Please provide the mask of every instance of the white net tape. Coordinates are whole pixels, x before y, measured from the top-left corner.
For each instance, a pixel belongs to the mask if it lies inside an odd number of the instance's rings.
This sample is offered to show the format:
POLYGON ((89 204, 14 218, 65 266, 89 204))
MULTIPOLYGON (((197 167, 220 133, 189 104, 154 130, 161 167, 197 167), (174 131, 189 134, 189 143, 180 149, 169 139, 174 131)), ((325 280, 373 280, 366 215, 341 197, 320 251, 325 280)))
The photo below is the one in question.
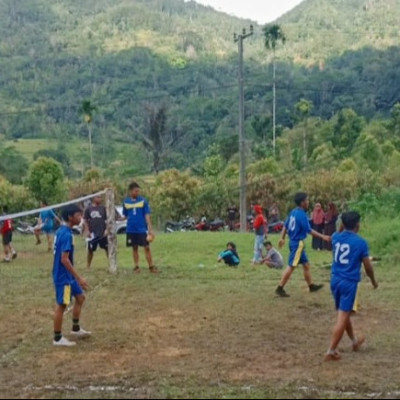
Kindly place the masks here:
POLYGON ((87 201, 97 196, 105 195, 106 190, 104 190, 99 192, 69 201, 45 207, 27 211, 6 215, 0 217, 0 222, 10 219, 15 219, 38 214, 43 211, 61 208, 70 205, 87 201))

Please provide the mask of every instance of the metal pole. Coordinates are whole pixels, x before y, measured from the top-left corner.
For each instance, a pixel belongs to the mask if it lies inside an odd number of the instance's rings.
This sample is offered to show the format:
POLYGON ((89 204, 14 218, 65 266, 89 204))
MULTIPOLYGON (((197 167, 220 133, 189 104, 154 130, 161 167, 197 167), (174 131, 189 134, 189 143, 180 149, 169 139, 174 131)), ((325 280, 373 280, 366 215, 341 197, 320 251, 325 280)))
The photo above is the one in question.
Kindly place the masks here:
POLYGON ((239 146, 240 168, 240 177, 239 181, 240 189, 240 232, 246 232, 247 228, 247 209, 246 198, 247 192, 246 183, 246 154, 244 132, 244 91, 243 68, 243 36, 240 34, 238 43, 239 51, 239 146))
POLYGON ((242 233, 247 231, 247 187, 246 164, 246 148, 244 126, 244 119, 245 115, 244 104, 244 82, 243 59, 243 40, 252 35, 253 35, 253 26, 250 26, 250 32, 247 34, 245 28, 241 35, 234 35, 234 41, 238 42, 239 58, 239 131, 239 147, 240 169, 239 186, 240 184, 240 230, 242 233))

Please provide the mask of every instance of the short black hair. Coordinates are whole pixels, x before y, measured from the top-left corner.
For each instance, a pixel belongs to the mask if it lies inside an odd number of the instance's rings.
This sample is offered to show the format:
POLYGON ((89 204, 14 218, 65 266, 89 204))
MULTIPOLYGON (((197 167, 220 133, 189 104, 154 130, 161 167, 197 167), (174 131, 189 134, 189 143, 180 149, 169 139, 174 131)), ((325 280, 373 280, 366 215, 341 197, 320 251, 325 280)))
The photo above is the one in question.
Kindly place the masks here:
POLYGON ((136 189, 140 189, 140 185, 136 182, 132 182, 129 186, 129 191, 136 189))
POLYGON ((47 200, 42 199, 41 202, 41 204, 45 204, 43 205, 48 206, 48 204, 47 200))
POLYGON ((354 211, 350 211, 342 214, 341 218, 343 225, 346 230, 355 230, 355 229, 360 222, 361 218, 360 214, 358 212, 354 211))
POLYGON ((61 214, 64 221, 67 222, 69 221, 69 217, 71 217, 77 213, 82 213, 82 210, 76 205, 71 205, 64 207, 61 214))
POLYGON ((230 246, 235 250, 236 250, 236 246, 235 243, 231 242, 228 242, 227 245, 227 247, 230 246))
POLYGON ((298 192, 294 197, 294 201, 297 206, 299 206, 308 198, 308 194, 304 192, 298 192))
POLYGON ((272 246, 272 243, 269 241, 265 241, 264 244, 265 247, 269 245, 272 246))
POLYGON ((4 213, 8 213, 9 209, 7 205, 4 205, 3 207, 3 211, 4 213))

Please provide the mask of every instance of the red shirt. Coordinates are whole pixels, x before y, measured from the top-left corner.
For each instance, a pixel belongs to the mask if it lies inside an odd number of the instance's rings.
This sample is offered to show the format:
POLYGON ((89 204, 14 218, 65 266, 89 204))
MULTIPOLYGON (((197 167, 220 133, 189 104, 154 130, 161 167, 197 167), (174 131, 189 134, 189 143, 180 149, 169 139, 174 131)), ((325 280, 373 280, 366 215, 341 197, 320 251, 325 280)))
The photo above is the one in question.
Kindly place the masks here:
POLYGON ((3 221, 3 224, 1 230, 1 234, 4 235, 11 231, 12 231, 12 223, 11 219, 10 219, 3 221))
POLYGON ((266 219, 265 218, 262 214, 258 214, 255 219, 253 225, 256 235, 263 235, 266 233, 265 226, 267 223, 266 219))

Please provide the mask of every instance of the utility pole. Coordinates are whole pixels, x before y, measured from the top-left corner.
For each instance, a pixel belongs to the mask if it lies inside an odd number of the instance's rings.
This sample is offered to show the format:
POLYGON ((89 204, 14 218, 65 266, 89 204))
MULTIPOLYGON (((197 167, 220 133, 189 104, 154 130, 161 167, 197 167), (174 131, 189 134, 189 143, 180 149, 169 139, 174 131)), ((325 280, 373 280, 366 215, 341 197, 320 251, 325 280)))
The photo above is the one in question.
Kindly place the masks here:
POLYGON ((247 206, 246 202, 247 190, 246 163, 246 153, 244 129, 244 82, 243 59, 243 41, 247 38, 253 35, 254 31, 253 25, 250 26, 250 32, 246 32, 244 28, 241 34, 234 34, 234 42, 238 43, 239 57, 239 130, 239 146, 240 168, 240 178, 239 182, 240 188, 240 230, 242 233, 247 231, 247 206))

